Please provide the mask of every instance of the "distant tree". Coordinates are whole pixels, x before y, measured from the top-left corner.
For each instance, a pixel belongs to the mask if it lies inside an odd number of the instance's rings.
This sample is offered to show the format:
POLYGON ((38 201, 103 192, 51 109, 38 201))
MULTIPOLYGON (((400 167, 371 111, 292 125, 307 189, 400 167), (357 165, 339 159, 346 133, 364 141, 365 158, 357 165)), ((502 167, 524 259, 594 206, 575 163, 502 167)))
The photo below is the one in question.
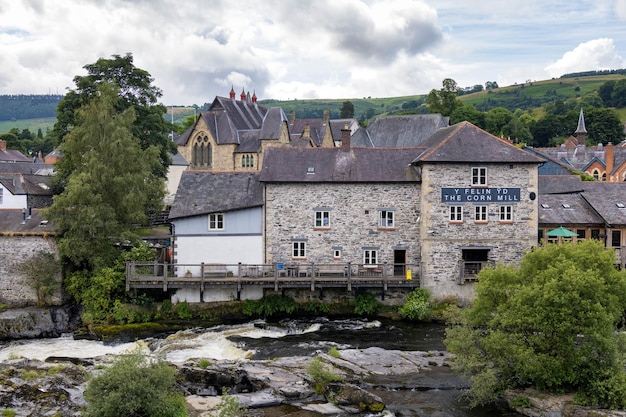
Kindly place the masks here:
POLYGON ((612 99, 613 89, 615 85, 616 81, 614 80, 609 80, 601 85, 598 89, 598 93, 600 97, 603 101, 604 105, 608 107, 610 106, 614 106, 612 99))
POLYGON ((615 82, 611 95, 611 101, 614 107, 618 108, 622 108, 626 107, 626 79, 622 79, 615 82))
POLYGON ((513 116, 512 112, 502 107, 496 107, 486 112, 485 119, 485 130, 494 135, 499 137, 505 135, 505 128, 511 120, 513 116))
POLYGON ((605 145, 610 142, 616 144, 620 142, 624 139, 624 128, 616 111, 610 108, 599 108, 597 109, 592 108, 588 109, 585 109, 584 114, 586 127, 588 131, 588 140, 594 144, 601 143, 605 145))
MULTIPOLYGON (((148 72, 134 66, 132 54, 128 53, 124 56, 113 55, 111 59, 100 58, 95 63, 84 66, 89 75, 74 77, 76 88, 69 91, 59 103, 57 110, 57 122, 54 128, 54 133, 58 144, 62 144, 66 137, 79 122, 78 110, 96 98, 99 86, 104 83, 111 83, 117 85, 120 99, 115 104, 115 113, 121 113, 133 106, 136 116, 131 128, 132 133, 139 141, 143 149, 156 145, 159 151, 160 164, 155 167, 157 175, 165 177, 170 161, 169 152, 176 152, 176 148, 173 142, 168 138, 168 134, 175 128, 162 117, 168 112, 164 104, 159 104, 158 99, 162 96, 162 91, 152 84, 153 79, 148 72)), ((62 186, 74 167, 62 162, 58 168, 58 177, 62 186)))
POLYGON ((462 105, 461 101, 458 98, 458 85, 453 79, 447 78, 442 81, 443 88, 439 90, 432 89, 427 96, 426 103, 429 108, 429 113, 438 113, 444 116, 450 116, 454 110, 462 105))
POLYGON ((178 133, 181 134, 183 133, 189 128, 196 122, 197 118, 194 114, 193 116, 188 116, 178 128, 178 133))
POLYGON ((467 121, 485 130, 485 113, 481 112, 471 105, 461 105, 454 110, 450 116, 450 125, 455 124, 463 121, 467 121))
POLYGON ((485 82, 485 89, 487 90, 491 90, 499 88, 497 82, 493 81, 489 81, 485 82))
POLYGON ((110 265, 116 254, 113 245, 124 241, 138 239, 131 226, 146 222, 148 214, 160 211, 164 192, 164 180, 156 175, 160 163, 158 146, 151 146, 143 149, 139 139, 132 135, 135 114, 132 107, 118 113, 119 92, 117 87, 105 82, 98 87, 98 94, 81 108, 75 125, 65 138, 61 146, 64 161, 74 168, 68 177, 66 189, 55 197, 54 204, 44 212, 55 224, 59 237, 59 252, 64 261, 68 261, 78 269, 91 269, 110 265))
POLYGON ((50 253, 41 251, 21 262, 18 266, 19 271, 25 275, 28 286, 35 291, 38 306, 46 306, 51 305, 53 294, 61 289, 61 266, 58 260, 50 253))
POLYGON ((340 118, 344 119, 349 118, 353 118, 354 116, 354 106, 352 102, 350 101, 344 101, 342 106, 340 110, 340 118))
POLYGON ((526 253, 518 267, 500 266, 481 270, 475 287, 476 296, 470 308, 465 311, 456 325, 447 329, 445 343, 449 351, 455 355, 454 368, 470 377, 472 405, 493 402, 505 389, 533 385, 541 391, 559 392, 578 391, 578 399, 586 403, 619 409, 626 406, 626 381, 624 367, 622 336, 616 330, 626 308, 626 272, 614 268, 615 253, 598 241, 588 240, 574 243, 550 244, 526 253))

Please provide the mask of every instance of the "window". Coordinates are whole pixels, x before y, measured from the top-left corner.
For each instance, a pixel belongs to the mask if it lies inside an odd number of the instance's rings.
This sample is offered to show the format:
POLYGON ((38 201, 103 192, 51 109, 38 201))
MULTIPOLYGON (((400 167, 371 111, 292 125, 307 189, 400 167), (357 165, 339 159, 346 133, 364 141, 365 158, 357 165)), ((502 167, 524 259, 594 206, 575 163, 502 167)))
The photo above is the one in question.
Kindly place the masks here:
POLYGON ((585 239, 586 237, 586 229, 577 229, 576 234, 577 232, 577 239, 585 239))
POLYGON ((254 156, 252 155, 243 155, 242 158, 242 167, 245 168, 253 168, 254 166, 254 156))
POLYGON ((463 222, 462 210, 462 206, 450 206, 449 209, 449 218, 450 222, 463 222))
POLYGON ((341 259, 342 255, 342 253, 341 249, 333 249, 333 258, 336 259, 341 259))
POLYGON ((373 249, 366 249, 368 250, 364 250, 364 254, 363 263, 366 265, 374 265, 378 264, 378 251, 373 249))
POLYGON ((611 233, 611 246, 614 247, 620 247, 621 245, 621 231, 619 230, 613 230, 611 233))
POLYGON ((293 241, 292 244, 292 257, 295 258, 306 258, 306 242, 304 241, 293 241))
POLYGON ((475 206, 475 222, 487 222, 487 206, 475 206))
POLYGON ((224 228, 224 214, 222 213, 216 213, 214 214, 209 214, 209 230, 223 230, 224 228))
POLYGON ((329 213, 331 212, 324 210, 316 210, 315 213, 315 228, 330 228, 330 220, 329 213))
POLYGON ((474 186, 486 186, 487 184, 487 168, 483 167, 473 167, 471 172, 472 174, 471 185, 474 186))
POLYGON ((389 210, 380 210, 379 213, 380 213, 380 217, 379 226, 382 228, 393 228, 394 226, 394 212, 389 210))
POLYGON ((196 166, 211 166, 212 162, 212 152, 211 145, 207 136, 201 136, 197 138, 193 148, 192 160, 192 164, 196 166))
POLYGON ((499 207, 499 218, 501 222, 512 222, 512 208, 514 208, 510 205, 503 205, 499 207))

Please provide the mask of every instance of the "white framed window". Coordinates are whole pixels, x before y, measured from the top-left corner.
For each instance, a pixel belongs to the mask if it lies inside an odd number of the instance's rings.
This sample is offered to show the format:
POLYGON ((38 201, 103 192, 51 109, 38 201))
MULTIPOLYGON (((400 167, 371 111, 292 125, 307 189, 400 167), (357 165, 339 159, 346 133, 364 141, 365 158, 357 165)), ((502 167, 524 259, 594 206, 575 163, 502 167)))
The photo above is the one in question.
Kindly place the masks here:
POLYGON ((463 222, 463 215, 462 211, 463 207, 458 205, 451 205, 453 206, 449 206, 449 221, 452 222, 463 222))
POLYGON ((341 259, 342 255, 342 253, 341 249, 333 249, 333 258, 336 259, 341 259))
POLYGON ((471 172, 471 186, 477 186, 482 187, 487 186, 487 167, 472 167, 471 172))
POLYGON ((502 222, 512 222, 512 208, 514 208, 510 205, 503 205, 499 206, 499 220, 502 222))
POLYGON ((304 241, 293 241, 292 244, 292 257, 295 258, 299 259, 306 258, 306 242, 304 241))
POLYGON ((242 167, 245 168, 250 168, 254 167, 254 156, 252 155, 243 155, 242 158, 242 167))
POLYGON ((379 227, 384 228, 394 228, 394 211, 392 210, 388 210, 382 209, 384 210, 379 210, 379 227))
POLYGON ((211 213, 213 214, 209 214, 208 227, 209 230, 223 230, 224 228, 224 214, 222 213, 211 213))
POLYGON ((374 265, 378 264, 378 250, 374 249, 365 249, 363 253, 363 263, 366 265, 374 265))
POLYGON ((487 222, 487 206, 482 206, 479 205, 475 206, 475 222, 480 222, 482 223, 487 222))
POLYGON ((316 210, 315 213, 315 228, 330 228, 330 212, 326 210, 316 210))

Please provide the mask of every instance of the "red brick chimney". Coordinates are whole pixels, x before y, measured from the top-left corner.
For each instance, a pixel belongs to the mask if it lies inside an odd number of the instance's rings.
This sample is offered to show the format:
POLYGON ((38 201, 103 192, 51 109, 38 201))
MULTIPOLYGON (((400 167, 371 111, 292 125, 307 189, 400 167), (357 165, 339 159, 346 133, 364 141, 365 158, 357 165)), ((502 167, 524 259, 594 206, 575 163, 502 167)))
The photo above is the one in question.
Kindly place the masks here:
POLYGON ((0 140, 0 150, 6 152, 7 148, 7 144, 6 140, 0 140))
POLYGON ((342 127, 341 132, 341 151, 344 152, 349 152, 351 147, 350 140, 350 130, 347 124, 345 124, 343 129, 342 127))

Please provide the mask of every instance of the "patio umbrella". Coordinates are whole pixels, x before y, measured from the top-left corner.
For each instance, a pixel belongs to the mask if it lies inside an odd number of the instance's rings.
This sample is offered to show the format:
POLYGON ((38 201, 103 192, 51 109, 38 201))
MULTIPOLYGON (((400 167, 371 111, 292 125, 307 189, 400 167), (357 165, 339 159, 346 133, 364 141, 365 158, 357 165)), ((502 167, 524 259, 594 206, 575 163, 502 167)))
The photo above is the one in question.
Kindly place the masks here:
POLYGON ((574 232, 567 229, 562 226, 558 227, 560 228, 553 229, 547 232, 546 235, 550 237, 574 237, 578 234, 574 232))

